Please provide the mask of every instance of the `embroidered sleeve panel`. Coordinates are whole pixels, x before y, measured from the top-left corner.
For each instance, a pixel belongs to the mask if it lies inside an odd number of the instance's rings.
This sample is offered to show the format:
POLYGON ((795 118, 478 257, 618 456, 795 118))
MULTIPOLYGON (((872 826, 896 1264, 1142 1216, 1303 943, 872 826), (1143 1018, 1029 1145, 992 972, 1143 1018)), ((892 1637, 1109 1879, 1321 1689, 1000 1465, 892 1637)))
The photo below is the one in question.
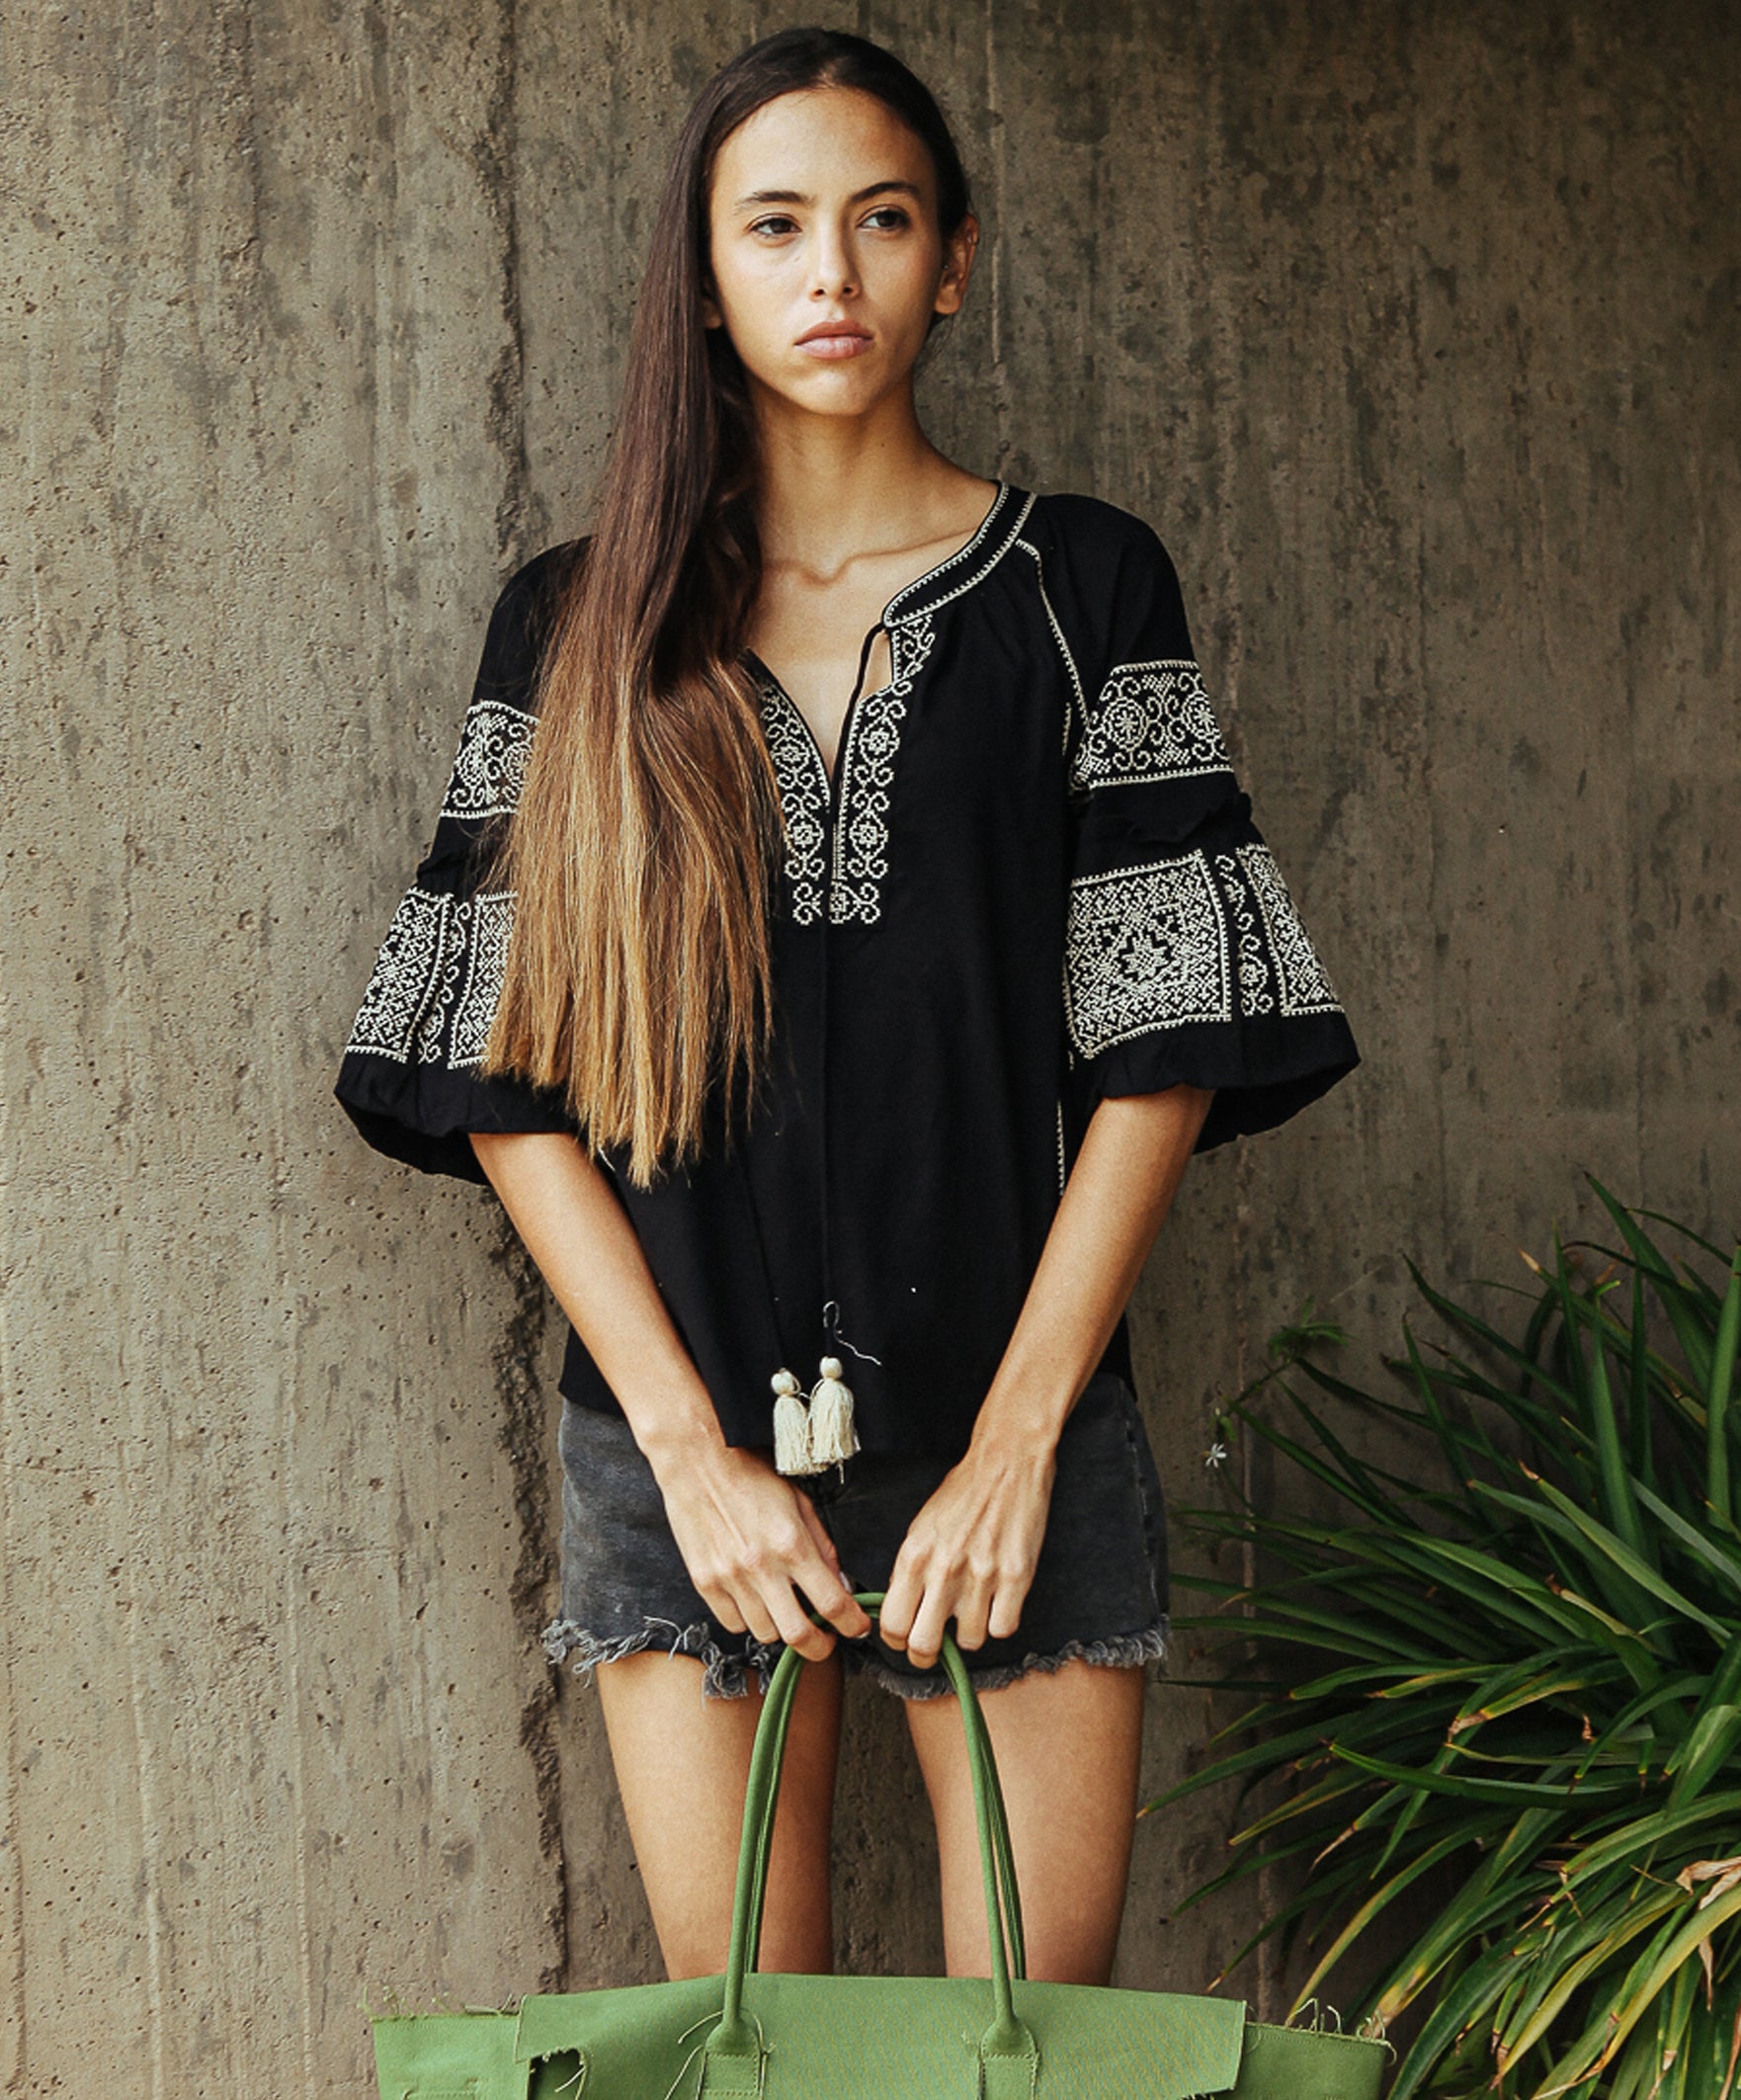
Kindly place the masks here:
POLYGON ((470 705, 463 722, 460 742, 440 815, 469 824, 511 815, 519 803, 537 720, 533 714, 502 701, 479 695, 470 705))
POLYGON ((1193 1023, 1227 1023, 1263 1015, 1293 1017, 1342 1011, 1341 1002, 1308 938, 1272 852, 1260 839, 1220 847, 1201 846, 1167 858, 1078 877, 1071 882, 1065 946, 1065 1010, 1072 1049, 1084 1058, 1136 1037, 1193 1023))
POLYGON ((1122 662, 1114 666, 1089 710, 1087 727, 1078 743, 1071 769, 1072 787, 1082 791, 1221 774, 1231 778, 1234 771, 1197 662, 1189 657, 1122 662))
POLYGON ((484 892, 468 897, 444 894, 415 884, 403 894, 377 955, 347 1050, 385 1058, 403 1065, 433 1065, 457 1070, 478 1065, 500 996, 515 900, 513 891, 484 892))

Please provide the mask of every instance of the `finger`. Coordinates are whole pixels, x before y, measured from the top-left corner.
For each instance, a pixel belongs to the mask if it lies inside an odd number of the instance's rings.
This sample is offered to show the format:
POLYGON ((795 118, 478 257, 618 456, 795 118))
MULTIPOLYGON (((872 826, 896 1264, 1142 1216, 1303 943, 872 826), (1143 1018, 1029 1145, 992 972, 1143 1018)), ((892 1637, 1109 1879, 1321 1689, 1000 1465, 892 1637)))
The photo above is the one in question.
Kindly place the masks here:
POLYGON ((793 1569, 793 1580, 824 1618, 845 1637, 857 1638, 869 1633, 870 1625, 869 1616, 847 1588, 838 1571, 817 1555, 793 1569))
POLYGON ((940 1656, 945 1624, 950 1614, 951 1600, 948 1585, 939 1584, 927 1588, 907 1641, 907 1657, 917 1668, 930 1669, 936 1666, 940 1656))
POLYGON ((977 1649, 983 1645, 988 1636, 988 1625, 992 1604, 992 1594, 989 1582, 975 1584, 958 1596, 956 1603, 954 1638, 962 1649, 977 1649))
POLYGON ((857 1638, 869 1634, 871 1623, 869 1616, 850 1594, 853 1587, 840 1565, 838 1551, 809 1498, 801 1494, 798 1498, 801 1513, 828 1573, 828 1578, 817 1582, 806 1578, 801 1585, 817 1607, 846 1637, 857 1638))
POLYGON ((922 1580, 904 1547, 897 1555, 878 1615, 878 1625, 882 1638, 889 1646, 898 1650, 906 1647, 922 1593, 922 1580))
POLYGON ((713 1584, 704 1586, 697 1584, 698 1592, 712 1617, 729 1633, 743 1634, 749 1631, 746 1621, 730 1592, 713 1584))
POLYGON ((745 1632, 766 1645, 780 1638, 773 1619, 759 1591, 755 1571, 741 1567, 732 1574, 706 1586, 696 1585, 728 1630, 735 1633, 745 1632), (712 1607, 712 1600, 717 1595, 721 1600, 720 1606, 712 1607))
POLYGON ((836 1637, 829 1628, 817 1626, 803 1607, 790 1580, 782 1577, 778 1582, 771 1578, 764 1586, 764 1601, 778 1628, 778 1638, 788 1646, 796 1648, 808 1661, 821 1662, 832 1652, 836 1637))
POLYGON ((1012 1638, 1019 1629, 1022 1611, 1032 1583, 1032 1576, 1021 1582, 1005 1582, 999 1587, 993 1600, 988 1621, 988 1631, 992 1638, 1004 1639, 1012 1638))

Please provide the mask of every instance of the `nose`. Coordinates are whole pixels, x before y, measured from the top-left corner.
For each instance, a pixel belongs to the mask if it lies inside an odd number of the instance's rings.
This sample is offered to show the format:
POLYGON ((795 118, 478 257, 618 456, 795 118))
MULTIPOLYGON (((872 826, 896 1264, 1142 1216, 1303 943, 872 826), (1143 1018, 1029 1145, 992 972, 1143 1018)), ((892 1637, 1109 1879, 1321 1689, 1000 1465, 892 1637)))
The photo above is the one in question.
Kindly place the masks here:
POLYGON ((812 290, 826 297, 839 297, 856 289, 856 275, 847 239, 842 231, 819 222, 812 271, 812 290))

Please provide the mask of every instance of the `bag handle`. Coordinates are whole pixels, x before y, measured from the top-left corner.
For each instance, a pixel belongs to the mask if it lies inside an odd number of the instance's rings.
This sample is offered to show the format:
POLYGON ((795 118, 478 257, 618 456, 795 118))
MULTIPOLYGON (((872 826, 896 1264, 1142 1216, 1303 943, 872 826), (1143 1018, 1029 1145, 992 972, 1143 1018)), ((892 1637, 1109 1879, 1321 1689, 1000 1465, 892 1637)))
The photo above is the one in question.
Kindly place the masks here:
MULTIPOLYGON (((968 1695, 961 1708, 968 1752, 970 1778, 977 1795, 982 1789, 988 1799, 992 1840, 997 1868, 1001 1915, 1005 1923, 1010 1973, 1015 1980, 1026 1979, 1025 1937, 1005 1806, 988 1727, 969 1678, 968 1695)), ((786 1681, 779 1710, 772 1723, 778 1735, 774 1784, 769 1788, 759 1823, 753 1867, 754 1878, 749 1909, 753 1928, 745 1967, 749 1974, 757 1970, 765 1890, 787 1727, 799 1674, 794 1668, 786 1681)), ((858 1592, 857 1600, 875 1618, 886 1592, 858 1592)), ((779 1681, 778 1669, 768 1697, 772 1704, 779 1681)), ((813 1610, 809 1614, 818 1625, 827 1625, 813 1610)))
MULTIPOLYGON (((764 1702, 751 1756, 721 2019, 705 2045, 707 2059, 759 2057, 761 2044, 742 2007, 744 1979, 758 1959, 768 1867, 788 1726, 804 1656, 788 1644, 778 1662, 764 1702)), ((995 2019, 980 2043, 984 2057, 1033 2058, 1036 2054, 1032 2034, 1015 2014, 1010 1977, 1025 1978, 1025 1948, 1019 1896, 1006 1812, 989 1732, 958 1645, 945 1629, 940 1659, 960 1707, 966 1740, 986 1897, 995 2019)), ((872 1619, 879 1615, 886 1591, 862 1591, 854 1597, 872 1619)), ((828 1624, 806 1606, 817 1625, 828 1624)))

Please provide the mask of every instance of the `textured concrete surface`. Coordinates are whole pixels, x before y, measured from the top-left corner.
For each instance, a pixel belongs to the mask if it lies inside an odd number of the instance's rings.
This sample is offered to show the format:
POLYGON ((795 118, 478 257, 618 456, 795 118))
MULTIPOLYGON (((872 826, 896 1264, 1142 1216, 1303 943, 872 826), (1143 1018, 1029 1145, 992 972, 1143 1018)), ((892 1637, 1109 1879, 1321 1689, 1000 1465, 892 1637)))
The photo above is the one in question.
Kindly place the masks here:
MULTIPOLYGON (((0 1716, 0 2090, 169 2099, 369 2092, 367 2012, 658 1974, 592 1691, 553 1681, 534 1638, 552 1599, 555 1322, 486 1194, 423 1182, 365 1151, 327 1095, 373 949, 432 822, 491 596, 513 561, 579 527, 613 401, 659 170, 688 99, 713 65, 784 17, 746 9, 262 0, 84 8, 20 0, 5 44, 4 651, 11 723, 5 852, 4 1716, 0 1716)), ((1408 1304, 1405 1251, 1441 1282, 1519 1274, 1515 1250, 1595 1222, 1581 1170, 1720 1236, 1737 1227, 1736 648, 1738 20, 1719 0, 1628 7, 1124 0, 1084 10, 925 3, 856 15, 934 81, 959 127, 988 236, 968 309, 924 386, 933 435, 977 470, 1119 499, 1153 520, 1178 558, 1205 669, 1260 814, 1353 1014, 1367 1066, 1288 1129, 1194 1165, 1136 1308, 1145 1401, 1171 1498, 1201 1500, 1208 1410, 1308 1292, 1375 1356, 1408 1304)), ((867 1690, 850 1709, 837 1856, 843 1963, 898 1971, 939 1962, 931 1841, 898 1711, 867 1690)), ((1250 1923, 1237 1904, 1165 1923, 1176 1894, 1219 1855, 1226 1804, 1142 1823, 1119 1980, 1202 1988, 1250 1923)), ((1152 1691, 1145 1782, 1167 1784, 1215 1718, 1205 1692, 1152 1691)), ((1275 2007, 1280 1974, 1248 1964, 1229 1984, 1275 2007)))

